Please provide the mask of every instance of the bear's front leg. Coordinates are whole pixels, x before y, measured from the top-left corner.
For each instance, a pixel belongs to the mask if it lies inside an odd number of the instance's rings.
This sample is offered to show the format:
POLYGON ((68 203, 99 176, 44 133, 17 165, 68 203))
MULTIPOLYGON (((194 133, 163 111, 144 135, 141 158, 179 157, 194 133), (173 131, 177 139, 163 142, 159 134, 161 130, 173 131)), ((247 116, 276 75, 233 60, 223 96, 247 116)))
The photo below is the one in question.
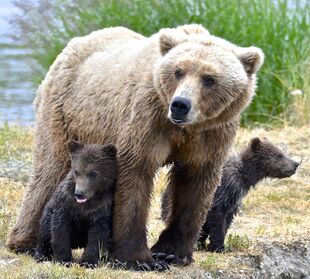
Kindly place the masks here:
POLYGON ((51 227, 51 239, 54 261, 67 265, 68 265, 72 262, 71 239, 71 233, 72 229, 71 224, 72 221, 70 216, 68 214, 64 209, 65 208, 60 207, 60 208, 54 210, 52 218, 51 227))
POLYGON ((172 192, 172 213, 170 214, 167 228, 162 232, 156 244, 152 247, 153 257, 158 258, 177 265, 186 265, 192 263, 193 246, 198 237, 202 225, 205 219, 208 209, 211 205, 215 190, 220 180, 219 174, 220 172, 220 166, 215 166, 211 163, 199 166, 191 166, 187 164, 182 164, 178 163, 173 166, 170 171, 170 185, 172 192))
POLYGON ((165 262, 154 260, 147 246, 146 231, 146 224, 152 186, 152 180, 157 167, 152 167, 152 163, 145 160, 138 159, 124 160, 120 154, 119 165, 119 173, 118 182, 116 188, 114 212, 113 225, 113 246, 112 255, 117 261, 122 263, 122 266, 129 269, 150 271, 148 270, 156 270, 161 271, 169 268, 165 262))

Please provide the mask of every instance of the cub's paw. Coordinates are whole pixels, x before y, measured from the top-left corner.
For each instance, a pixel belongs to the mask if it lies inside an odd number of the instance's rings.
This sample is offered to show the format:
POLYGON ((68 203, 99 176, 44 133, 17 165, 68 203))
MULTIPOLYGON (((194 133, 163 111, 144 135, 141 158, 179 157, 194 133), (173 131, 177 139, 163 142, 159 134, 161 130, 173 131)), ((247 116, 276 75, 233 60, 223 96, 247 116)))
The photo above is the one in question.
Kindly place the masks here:
POLYGON ((205 242, 197 242, 197 251, 207 251, 207 246, 205 242))
POLYGON ((90 258, 83 258, 79 261, 79 265, 86 268, 94 268, 98 267, 98 263, 99 263, 98 259, 92 258, 94 259, 90 258))
POLYGON ((43 252, 35 251, 34 255, 33 255, 36 262, 38 262, 51 261, 52 259, 52 257, 51 256, 47 256, 42 253, 43 252))
POLYGON ((37 252, 35 252, 34 257, 36 262, 41 262, 46 261, 46 257, 41 253, 37 252))
POLYGON ((207 249, 208 252, 223 253, 225 253, 226 252, 224 248, 225 247, 220 246, 222 247, 208 246, 207 249))
POLYGON ((183 266, 189 265, 194 261, 192 257, 187 257, 181 258, 173 254, 172 254, 156 252, 154 253, 152 253, 152 257, 156 260, 159 261, 163 261, 170 265, 170 264, 174 265, 183 266))
POLYGON ((70 267, 73 263, 72 259, 55 259, 54 261, 60 264, 65 266, 66 267, 70 267))

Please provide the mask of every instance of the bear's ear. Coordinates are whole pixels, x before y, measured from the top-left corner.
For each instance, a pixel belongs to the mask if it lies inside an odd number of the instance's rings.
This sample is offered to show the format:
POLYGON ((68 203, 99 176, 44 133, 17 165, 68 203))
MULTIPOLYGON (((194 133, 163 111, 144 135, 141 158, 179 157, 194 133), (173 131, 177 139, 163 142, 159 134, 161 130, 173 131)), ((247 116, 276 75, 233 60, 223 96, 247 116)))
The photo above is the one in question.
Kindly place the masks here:
POLYGON ((113 158, 116 158, 117 151, 116 147, 112 144, 107 144, 102 147, 102 152, 105 157, 107 155, 113 158))
POLYGON ((252 151, 256 151, 260 149, 261 143, 261 142, 260 138, 256 137, 254 138, 250 141, 250 144, 252 151))
POLYGON ((160 36, 159 41, 160 51, 162 55, 163 56, 167 54, 168 52, 178 44, 177 40, 174 37, 167 33, 162 33, 160 36))
POLYGON ((254 74, 259 70, 263 63, 264 59, 264 55, 261 49, 260 49, 256 47, 248 47, 246 48, 238 48, 237 52, 237 56, 241 62, 247 74, 250 75, 254 74))
POLYGON ((77 151, 82 149, 84 146, 84 144, 78 142, 73 140, 70 140, 68 143, 68 149, 70 153, 73 153, 77 151))
POLYGON ((167 28, 160 31, 159 38, 159 46, 162 56, 166 55, 170 50, 179 44, 186 41, 187 39, 186 35, 178 30, 172 29, 167 28))

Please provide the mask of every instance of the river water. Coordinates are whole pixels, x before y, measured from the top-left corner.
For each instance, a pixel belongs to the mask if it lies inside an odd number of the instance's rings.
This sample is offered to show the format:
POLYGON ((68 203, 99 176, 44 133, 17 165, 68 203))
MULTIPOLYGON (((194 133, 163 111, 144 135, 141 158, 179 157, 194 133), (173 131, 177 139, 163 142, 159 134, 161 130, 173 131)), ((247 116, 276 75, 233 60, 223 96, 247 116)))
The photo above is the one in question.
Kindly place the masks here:
POLYGON ((32 61, 27 58, 27 50, 19 47, 12 46, 13 43, 8 34, 12 34, 13 31, 7 21, 7 20, 12 14, 17 12, 13 5, 11 0, 1 0, 0 11, 0 128, 5 122, 12 124, 14 123, 25 126, 31 126, 34 122, 34 111, 32 103, 35 96, 35 89, 29 81, 29 75, 32 61))

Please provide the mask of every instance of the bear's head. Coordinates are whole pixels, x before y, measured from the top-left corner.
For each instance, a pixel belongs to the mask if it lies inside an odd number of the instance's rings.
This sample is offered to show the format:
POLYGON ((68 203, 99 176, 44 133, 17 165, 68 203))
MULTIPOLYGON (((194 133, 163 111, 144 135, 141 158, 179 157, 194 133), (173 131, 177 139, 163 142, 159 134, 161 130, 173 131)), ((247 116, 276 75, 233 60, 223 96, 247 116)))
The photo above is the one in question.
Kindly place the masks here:
POLYGON ((155 86, 167 110, 169 120, 178 125, 185 125, 203 123, 218 125, 229 121, 240 114, 249 103, 254 94, 256 79, 256 74, 263 62, 264 56, 261 50, 255 47, 242 48, 234 45, 223 39, 210 35, 208 31, 201 26, 193 25, 188 25, 173 29, 164 29, 158 34, 160 57, 153 68, 153 77, 155 86))
POLYGON ((261 139, 257 137, 252 139, 243 154, 242 159, 246 164, 250 159, 254 163, 253 168, 256 168, 252 171, 261 173, 265 177, 278 178, 282 178, 289 177, 295 173, 299 165, 299 163, 289 158, 276 146, 267 139, 261 139))
POLYGON ((83 203, 94 197, 99 197, 106 192, 112 192, 117 176, 117 160, 116 158, 117 150, 115 146, 110 144, 105 145, 95 144, 84 144, 74 141, 69 141, 68 146, 71 159, 71 167, 75 181, 75 197, 78 203, 83 203))

